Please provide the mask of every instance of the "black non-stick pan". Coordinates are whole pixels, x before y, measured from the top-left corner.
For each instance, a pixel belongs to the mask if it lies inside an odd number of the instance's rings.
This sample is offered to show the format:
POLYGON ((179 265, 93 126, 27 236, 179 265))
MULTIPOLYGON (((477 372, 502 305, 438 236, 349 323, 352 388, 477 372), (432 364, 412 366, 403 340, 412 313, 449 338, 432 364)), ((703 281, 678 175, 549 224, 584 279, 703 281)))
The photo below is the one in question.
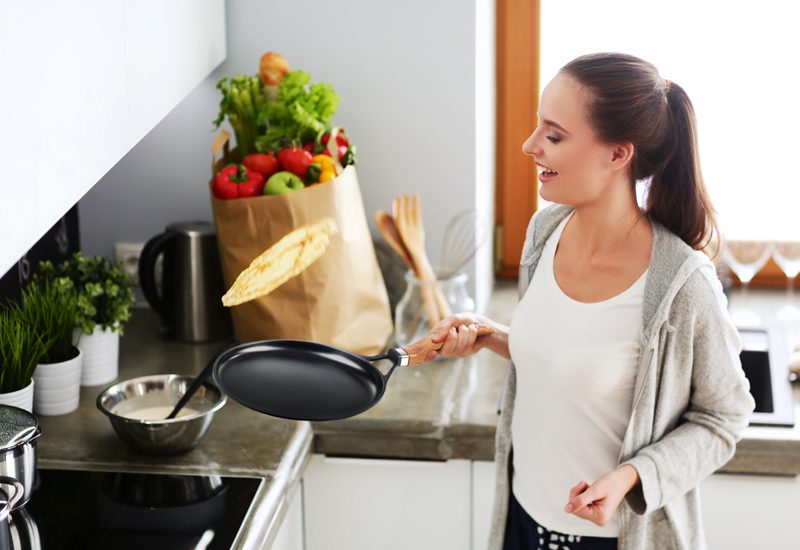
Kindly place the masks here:
MULTIPOLYGON (((381 355, 367 357, 318 343, 296 340, 268 340, 246 343, 229 348, 216 359, 213 369, 214 380, 226 395, 249 408, 273 416, 291 419, 316 421, 341 419, 356 415, 375 405, 383 396, 389 379, 396 367, 422 364, 430 352, 438 349, 443 345, 426 338, 403 348, 394 348, 381 355), (392 363, 389 371, 384 375, 371 361, 388 360, 392 363)), ((492 333, 491 327, 478 326, 479 335, 492 333)))

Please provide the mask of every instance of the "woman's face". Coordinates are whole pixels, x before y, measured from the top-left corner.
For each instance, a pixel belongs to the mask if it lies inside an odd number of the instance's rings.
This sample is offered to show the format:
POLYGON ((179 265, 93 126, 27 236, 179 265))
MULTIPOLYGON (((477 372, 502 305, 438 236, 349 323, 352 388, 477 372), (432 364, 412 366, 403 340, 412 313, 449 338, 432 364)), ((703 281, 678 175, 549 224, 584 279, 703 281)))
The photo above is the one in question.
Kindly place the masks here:
POLYGON ((594 202, 602 195, 618 172, 618 163, 614 165, 615 146, 601 142, 587 119, 587 93, 573 77, 560 72, 544 89, 539 106, 539 125, 523 144, 522 152, 535 158, 541 184, 540 195, 547 201, 574 206, 594 202))

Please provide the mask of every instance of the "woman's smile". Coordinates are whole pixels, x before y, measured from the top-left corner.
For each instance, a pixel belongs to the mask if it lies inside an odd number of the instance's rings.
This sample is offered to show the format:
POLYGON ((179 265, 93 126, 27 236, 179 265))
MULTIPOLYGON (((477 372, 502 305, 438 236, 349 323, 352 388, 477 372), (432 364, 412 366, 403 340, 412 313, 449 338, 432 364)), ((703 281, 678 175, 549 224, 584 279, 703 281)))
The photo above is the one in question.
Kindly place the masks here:
POLYGON ((551 181, 558 176, 558 172, 548 167, 541 164, 537 163, 537 169, 539 174, 539 178, 540 182, 545 183, 551 181))

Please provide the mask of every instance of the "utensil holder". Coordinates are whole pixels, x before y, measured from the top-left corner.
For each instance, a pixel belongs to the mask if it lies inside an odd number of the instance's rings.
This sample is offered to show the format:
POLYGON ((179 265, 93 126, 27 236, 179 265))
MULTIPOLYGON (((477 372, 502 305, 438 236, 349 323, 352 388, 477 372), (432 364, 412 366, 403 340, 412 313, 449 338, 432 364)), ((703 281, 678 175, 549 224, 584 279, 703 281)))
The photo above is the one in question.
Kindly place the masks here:
POLYGON ((429 290, 431 295, 437 286, 453 313, 472 312, 475 308, 475 302, 468 294, 466 286, 468 279, 467 273, 460 273, 447 278, 430 281, 419 279, 410 270, 405 273, 406 289, 395 309, 395 341, 398 346, 402 347, 422 338, 429 332, 427 314, 423 297, 424 290, 429 290))

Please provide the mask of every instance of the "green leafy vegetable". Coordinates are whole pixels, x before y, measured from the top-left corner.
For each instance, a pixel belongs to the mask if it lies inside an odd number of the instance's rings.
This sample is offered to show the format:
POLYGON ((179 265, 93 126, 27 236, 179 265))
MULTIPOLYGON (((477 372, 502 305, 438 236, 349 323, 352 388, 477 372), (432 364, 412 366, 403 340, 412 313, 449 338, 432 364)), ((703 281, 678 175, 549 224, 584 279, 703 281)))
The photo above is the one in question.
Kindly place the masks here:
POLYGON ((256 139, 255 146, 258 151, 270 151, 293 145, 299 145, 317 138, 331 126, 331 120, 337 109, 340 99, 331 84, 323 83, 310 84, 312 76, 304 70, 289 71, 279 86, 277 98, 273 101, 267 101, 260 105, 257 120, 258 126, 266 128, 265 132, 256 139))
POLYGON ((258 113, 263 109, 266 102, 258 76, 247 76, 241 75, 233 78, 223 77, 217 85, 223 96, 220 102, 220 110, 217 118, 213 123, 217 129, 227 116, 235 134, 238 151, 242 157, 254 152, 256 136, 264 130, 264 125, 258 123, 259 118, 258 113))

